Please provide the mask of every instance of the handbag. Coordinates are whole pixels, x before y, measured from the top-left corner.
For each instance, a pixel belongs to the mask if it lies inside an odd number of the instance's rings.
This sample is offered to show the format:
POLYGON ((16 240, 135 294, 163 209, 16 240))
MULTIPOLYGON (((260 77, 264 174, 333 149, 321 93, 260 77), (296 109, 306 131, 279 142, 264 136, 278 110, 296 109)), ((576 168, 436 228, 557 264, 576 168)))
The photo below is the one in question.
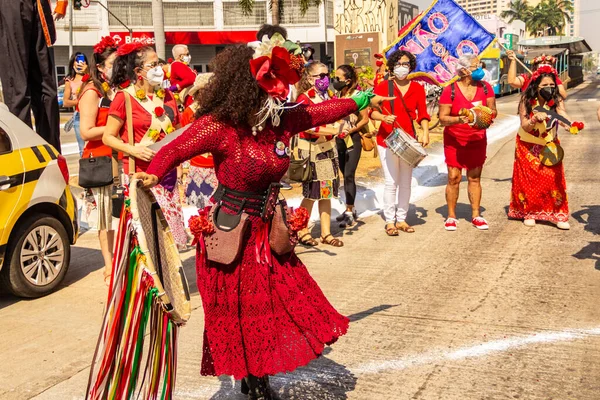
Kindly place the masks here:
POLYGON ((292 242, 287 221, 287 204, 285 199, 280 199, 275 206, 274 214, 272 218, 269 236, 269 246, 274 253, 278 255, 284 255, 289 253, 294 250, 296 243, 292 242))
POLYGON ((79 160, 79 173, 78 182, 79 186, 87 189, 92 188, 96 188, 110 185, 114 182, 113 169, 113 161, 112 157, 106 156, 94 157, 92 155, 88 158, 83 158, 79 160))
POLYGON ((300 158, 298 144, 299 137, 300 136, 296 135, 291 139, 292 143, 291 144, 293 149, 292 153, 292 157, 290 157, 290 164, 288 170, 288 175, 289 179, 298 182, 309 182, 312 178, 312 167, 311 165, 312 143, 309 147, 309 156, 306 158, 300 158))
POLYGON ((361 143, 363 150, 368 152, 369 151, 373 150, 375 148, 375 144, 373 140, 373 136, 372 133, 364 133, 360 132, 361 139, 361 143))
POLYGON ((206 255, 209 261, 225 265, 229 265, 236 261, 239 257, 241 252, 243 238, 249 223, 247 214, 240 210, 236 215, 221 213, 221 204, 215 204, 212 208, 209 214, 209 219, 213 222, 215 229, 214 233, 205 236, 206 255))

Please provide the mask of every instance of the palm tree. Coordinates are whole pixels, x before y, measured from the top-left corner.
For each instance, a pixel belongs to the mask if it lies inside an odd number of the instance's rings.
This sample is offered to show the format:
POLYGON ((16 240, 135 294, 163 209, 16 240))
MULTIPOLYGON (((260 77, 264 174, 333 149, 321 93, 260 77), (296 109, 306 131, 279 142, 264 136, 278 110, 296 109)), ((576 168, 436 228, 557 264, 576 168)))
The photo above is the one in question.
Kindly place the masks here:
POLYGON ((508 23, 512 23, 515 20, 520 20, 526 22, 530 19, 532 8, 527 4, 527 0, 513 0, 510 4, 509 8, 501 13, 501 18, 506 19, 508 23))
POLYGON ((544 0, 532 9, 529 19, 526 21, 528 29, 533 36, 542 32, 542 36, 551 35, 560 35, 564 34, 564 29, 567 23, 572 22, 571 14, 573 11, 573 6, 570 0, 544 0))
MULTIPOLYGON (((284 12, 284 0, 269 0, 269 6, 271 10, 273 25, 279 25, 284 12)), ((301 15, 304 16, 310 7, 313 6, 319 7, 323 0, 300 0, 300 7, 301 15)), ((239 4, 241 5, 244 15, 250 15, 253 11, 254 4, 255 0, 239 0, 239 4)))

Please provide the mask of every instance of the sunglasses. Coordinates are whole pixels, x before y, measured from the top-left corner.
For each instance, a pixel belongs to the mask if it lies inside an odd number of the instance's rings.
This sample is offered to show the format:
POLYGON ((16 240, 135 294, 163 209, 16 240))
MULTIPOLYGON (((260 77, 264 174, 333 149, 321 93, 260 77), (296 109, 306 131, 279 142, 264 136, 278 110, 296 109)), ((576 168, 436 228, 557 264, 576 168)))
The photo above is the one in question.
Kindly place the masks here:
POLYGON ((310 76, 317 78, 318 76, 321 80, 322 79, 327 76, 329 76, 329 74, 327 73, 321 73, 316 75, 312 75, 310 76))

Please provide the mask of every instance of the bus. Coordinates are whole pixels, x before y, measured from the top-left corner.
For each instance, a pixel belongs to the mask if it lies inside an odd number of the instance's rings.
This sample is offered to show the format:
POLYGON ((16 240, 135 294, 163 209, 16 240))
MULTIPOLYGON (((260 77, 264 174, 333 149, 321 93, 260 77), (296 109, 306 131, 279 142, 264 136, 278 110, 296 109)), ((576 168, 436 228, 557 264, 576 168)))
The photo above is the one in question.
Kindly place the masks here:
MULTIPOLYGON (((520 90, 512 88, 508 83, 508 71, 510 63, 505 51, 498 48, 490 47, 479 55, 480 60, 486 64, 486 69, 492 74, 492 79, 489 83, 493 87, 496 97, 498 97, 514 93, 520 90)), ((525 72, 525 71, 521 64, 517 62, 517 76, 525 72)), ((520 54, 516 53, 517 57, 524 63, 524 57, 520 54)))

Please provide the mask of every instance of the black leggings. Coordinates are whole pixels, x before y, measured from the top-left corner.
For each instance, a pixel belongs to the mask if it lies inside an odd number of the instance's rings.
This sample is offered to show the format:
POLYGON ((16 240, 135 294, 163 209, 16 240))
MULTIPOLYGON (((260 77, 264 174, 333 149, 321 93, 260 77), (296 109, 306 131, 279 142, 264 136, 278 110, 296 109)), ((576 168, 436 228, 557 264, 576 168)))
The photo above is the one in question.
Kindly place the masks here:
POLYGON ((362 151, 361 137, 359 131, 352 134, 353 147, 347 148, 345 141, 336 137, 336 142, 338 153, 340 169, 344 179, 344 189, 347 206, 354 206, 357 191, 355 179, 355 175, 362 151))

